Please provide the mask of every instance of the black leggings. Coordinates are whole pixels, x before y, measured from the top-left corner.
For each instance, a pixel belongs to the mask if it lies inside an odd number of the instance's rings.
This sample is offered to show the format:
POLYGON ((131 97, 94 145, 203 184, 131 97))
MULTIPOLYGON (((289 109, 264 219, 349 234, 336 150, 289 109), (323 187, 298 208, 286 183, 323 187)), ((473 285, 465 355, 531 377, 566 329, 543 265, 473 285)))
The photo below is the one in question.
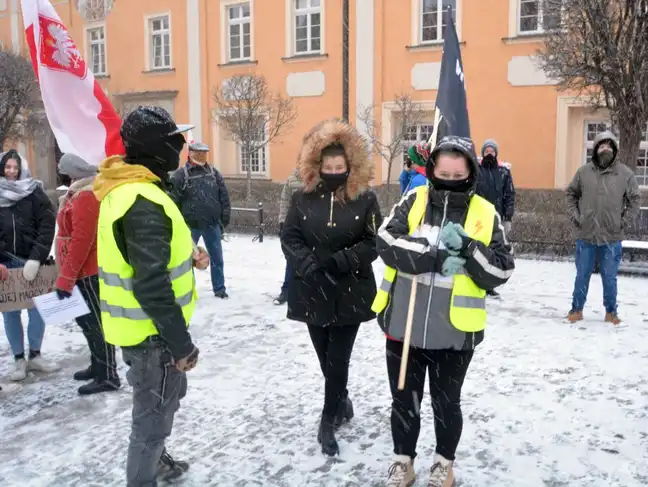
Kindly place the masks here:
POLYGON ((323 415, 331 417, 336 415, 341 401, 347 397, 348 393, 347 389, 349 365, 355 340, 360 324, 347 325, 319 326, 308 325, 309 333, 316 352, 325 381, 325 397, 323 415))
POLYGON ((428 371, 431 398, 434 415, 436 442, 436 452, 449 460, 454 460, 456 451, 462 432, 463 421, 460 403, 461 389, 474 351, 430 350, 410 348, 405 388, 402 392, 397 389, 403 343, 387 339, 386 348, 386 359, 392 398, 391 427, 395 454, 415 457, 417 441, 420 433, 420 409, 425 383, 426 374, 428 371))

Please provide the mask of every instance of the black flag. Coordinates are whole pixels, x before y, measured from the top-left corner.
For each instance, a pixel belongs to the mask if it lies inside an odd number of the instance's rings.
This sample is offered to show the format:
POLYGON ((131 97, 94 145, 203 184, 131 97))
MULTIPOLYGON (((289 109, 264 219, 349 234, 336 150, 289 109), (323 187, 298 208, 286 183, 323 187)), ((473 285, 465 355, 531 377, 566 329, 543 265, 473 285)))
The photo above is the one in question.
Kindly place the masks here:
POLYGON ((439 112, 439 123, 436 140, 430 141, 433 146, 444 136, 453 135, 470 138, 470 128, 468 114, 463 65, 461 57, 460 47, 451 9, 449 8, 445 13, 446 25, 444 33, 444 42, 439 85, 437 95, 436 108, 439 112))

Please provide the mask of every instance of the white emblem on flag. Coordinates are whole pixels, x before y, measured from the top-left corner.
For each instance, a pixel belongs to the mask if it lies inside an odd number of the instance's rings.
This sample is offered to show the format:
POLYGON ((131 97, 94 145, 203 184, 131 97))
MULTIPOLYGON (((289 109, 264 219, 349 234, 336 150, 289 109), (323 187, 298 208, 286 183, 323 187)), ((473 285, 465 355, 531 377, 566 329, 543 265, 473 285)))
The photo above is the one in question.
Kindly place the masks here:
POLYGON ((53 42, 51 45, 54 51, 52 54, 52 59, 61 66, 70 69, 70 68, 79 69, 81 62, 81 55, 66 29, 56 24, 50 24, 47 28, 53 42))

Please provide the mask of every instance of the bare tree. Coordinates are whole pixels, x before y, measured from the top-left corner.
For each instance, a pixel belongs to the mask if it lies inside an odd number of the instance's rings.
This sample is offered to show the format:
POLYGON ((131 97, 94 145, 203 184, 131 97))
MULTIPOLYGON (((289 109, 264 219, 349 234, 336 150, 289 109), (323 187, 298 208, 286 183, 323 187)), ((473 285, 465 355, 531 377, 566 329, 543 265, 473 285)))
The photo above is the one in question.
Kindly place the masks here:
POLYGON ((411 127, 416 125, 422 121, 425 115, 425 111, 420 103, 413 101, 409 95, 403 93, 397 96, 395 102, 395 108, 397 123, 392 125, 392 133, 387 135, 387 141, 383 136, 383 126, 381 121, 377 120, 375 114, 381 109, 373 105, 365 108, 359 115, 359 119, 366 127, 370 145, 373 152, 387 162, 387 187, 390 191, 392 167, 394 162, 400 159, 406 149, 406 144, 411 127))
POLYGON ((213 96, 217 113, 217 123, 223 127, 228 135, 241 149, 242 161, 247 174, 247 187, 246 198, 251 201, 252 195, 252 161, 254 156, 261 157, 258 153, 279 137, 293 125, 297 115, 292 99, 283 97, 280 93, 273 93, 262 75, 239 75, 228 79, 224 82, 221 88, 214 89, 213 96))
POLYGON ((594 109, 605 108, 609 109, 613 126, 618 130, 620 138, 620 161, 634 170, 642 135, 648 121, 648 0, 544 0, 544 17, 556 19, 557 28, 549 31, 544 47, 539 52, 540 62, 546 74, 557 81, 559 89, 571 91, 587 98, 594 109))
POLYGON ((20 55, 8 50, 0 50, 0 150, 8 139, 21 140, 28 136, 35 128, 36 121, 32 118, 32 112, 39 104, 39 94, 33 69, 29 60, 20 55))

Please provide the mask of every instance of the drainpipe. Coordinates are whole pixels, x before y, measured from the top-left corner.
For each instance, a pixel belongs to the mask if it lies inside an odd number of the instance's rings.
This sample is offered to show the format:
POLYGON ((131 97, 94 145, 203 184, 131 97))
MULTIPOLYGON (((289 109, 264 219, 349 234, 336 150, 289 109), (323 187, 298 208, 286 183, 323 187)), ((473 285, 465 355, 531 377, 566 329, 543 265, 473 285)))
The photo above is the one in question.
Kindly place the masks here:
POLYGON ((349 0, 343 0, 343 27, 342 44, 343 48, 342 59, 343 66, 342 67, 342 116, 343 120, 348 121, 349 119, 349 0))

